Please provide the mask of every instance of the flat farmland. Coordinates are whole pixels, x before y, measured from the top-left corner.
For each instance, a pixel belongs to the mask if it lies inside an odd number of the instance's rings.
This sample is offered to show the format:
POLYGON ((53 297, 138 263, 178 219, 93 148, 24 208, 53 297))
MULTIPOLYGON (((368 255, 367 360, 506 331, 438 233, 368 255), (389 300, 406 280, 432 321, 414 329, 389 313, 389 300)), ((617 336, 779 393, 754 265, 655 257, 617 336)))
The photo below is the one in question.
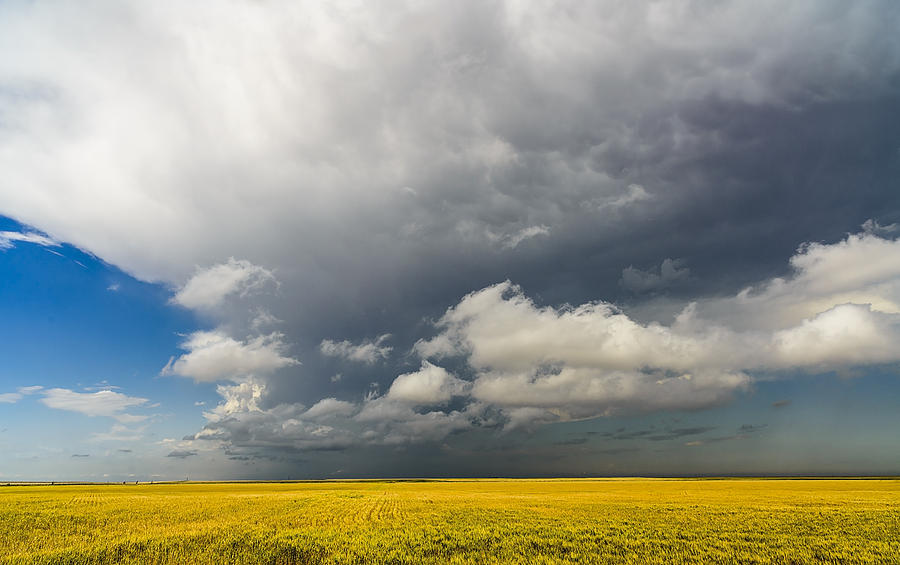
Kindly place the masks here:
POLYGON ((259 483, 202 483, 119 485, 0 486, 0 563, 348 563, 836 563, 900 563, 900 481, 892 479, 696 479, 589 479, 581 480, 476 480, 259 483))

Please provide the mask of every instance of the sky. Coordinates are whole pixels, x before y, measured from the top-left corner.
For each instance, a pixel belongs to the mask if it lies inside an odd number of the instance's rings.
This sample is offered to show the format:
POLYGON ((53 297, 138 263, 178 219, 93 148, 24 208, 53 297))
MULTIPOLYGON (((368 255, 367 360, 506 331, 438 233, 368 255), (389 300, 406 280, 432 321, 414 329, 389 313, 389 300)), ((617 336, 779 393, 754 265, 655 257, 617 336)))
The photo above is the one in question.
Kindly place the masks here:
POLYGON ((0 0, 0 481, 526 476, 900 474, 900 34, 900 6, 892 0, 616 1, 303 2, 241 0, 182 2, 0 0))

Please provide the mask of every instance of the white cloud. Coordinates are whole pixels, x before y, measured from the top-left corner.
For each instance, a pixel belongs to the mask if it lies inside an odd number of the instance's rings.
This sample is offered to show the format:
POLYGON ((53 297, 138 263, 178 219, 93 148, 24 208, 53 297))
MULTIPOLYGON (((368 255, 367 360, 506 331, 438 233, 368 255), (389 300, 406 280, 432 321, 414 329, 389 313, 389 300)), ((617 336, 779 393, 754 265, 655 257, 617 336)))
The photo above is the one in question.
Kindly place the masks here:
POLYGON ((441 367, 432 364, 424 360, 419 371, 399 375, 393 382, 387 394, 388 399, 423 406, 447 403, 452 397, 464 394, 467 388, 466 383, 458 379, 441 367))
POLYGON ((600 302, 561 307, 539 306, 509 281, 468 294, 439 320, 437 337, 416 343, 415 351, 424 358, 463 357, 476 377, 466 382, 426 359, 419 370, 397 376, 384 396, 373 391, 359 404, 326 397, 307 410, 300 403, 264 407, 271 402, 265 382, 250 380, 217 389, 224 400, 207 416, 211 422, 197 437, 234 441, 247 445, 288 445, 299 450, 367 443, 397 444, 441 440, 452 433, 468 429, 487 413, 503 415, 499 421, 509 430, 543 423, 648 411, 697 409, 723 403, 752 386, 753 375, 774 374, 781 370, 832 371, 862 365, 900 362, 900 313, 875 307, 875 303, 891 306, 886 298, 900 279, 895 260, 900 241, 881 240, 870 235, 852 236, 833 245, 805 245, 791 261, 796 275, 788 280, 777 279, 732 297, 688 304, 671 324, 640 323, 612 305, 600 302), (811 302, 829 306, 784 324, 782 308, 795 303, 809 311, 811 302), (761 324, 736 326, 730 322, 741 316, 749 301, 761 324), (830 280, 832 272, 847 268, 856 273, 851 280, 830 280), (868 302, 834 302, 850 293, 868 302))
POLYGON ((735 327, 760 328, 771 330, 787 329, 841 304, 871 305, 873 311, 900 315, 900 240, 882 238, 866 232, 850 235, 835 244, 804 244, 790 260, 793 276, 786 278, 776 278, 753 287, 748 287, 736 296, 723 299, 698 301, 697 312, 701 317, 720 320, 735 327))
POLYGON ((357 411, 358 407, 352 403, 332 398, 326 398, 319 401, 303 414, 302 417, 309 420, 320 420, 338 417, 349 417, 357 411))
POLYGON ((198 331, 191 334, 179 347, 188 352, 171 360, 162 370, 163 375, 176 375, 192 378, 199 382, 212 382, 222 380, 239 380, 250 375, 264 375, 281 368, 299 364, 299 361, 286 355, 285 351, 287 347, 283 340, 283 334, 276 332, 242 341, 237 340, 229 336, 221 329, 210 331, 198 331))
POLYGON ((301 450, 320 449, 342 449, 353 445, 410 443, 441 440, 450 434, 470 427, 480 408, 473 404, 463 410, 449 410, 433 409, 427 412, 417 411, 417 407, 444 404, 454 396, 465 393, 466 385, 442 369, 425 361, 420 371, 399 376, 387 394, 382 396, 372 393, 360 402, 349 402, 331 397, 322 399, 306 410, 301 403, 284 403, 272 405, 267 385, 259 379, 249 379, 234 385, 219 385, 216 390, 223 400, 214 408, 204 414, 208 421, 204 429, 193 436, 195 440, 223 441, 233 448, 252 451, 263 446, 301 450))
POLYGON ((113 424, 109 432, 100 432, 92 434, 91 440, 99 442, 116 441, 137 441, 143 438, 143 433, 146 427, 141 427, 136 429, 130 428, 122 424, 113 424))
POLYGON ((44 235, 34 232, 22 232, 0 231, 0 249, 8 249, 14 246, 14 242, 18 242, 31 243, 47 247, 59 247, 60 243, 44 235))
POLYGON ((867 219, 861 226, 864 233, 881 237, 888 237, 900 231, 900 226, 897 222, 882 226, 877 220, 871 219, 867 219))
POLYGON ((636 184, 629 184, 624 194, 614 197, 603 202, 599 205, 599 209, 608 208, 616 209, 625 207, 635 203, 650 200, 653 198, 642 185, 636 184))
POLYGON ((145 398, 131 397, 121 393, 109 390, 103 390, 91 393, 79 393, 68 389, 58 388, 53 388, 44 391, 40 402, 51 408, 76 412, 89 416, 102 416, 114 418, 122 422, 134 422, 144 420, 145 416, 126 414, 127 409, 143 406, 149 401, 145 398))
POLYGON ((231 385, 217 385, 217 393, 224 399, 206 415, 209 418, 217 420, 236 414, 247 412, 258 412, 262 410, 259 405, 266 391, 266 384, 257 379, 248 378, 242 382, 231 385))
POLYGON ((254 316, 250 322, 250 326, 253 330, 258 332, 265 328, 273 326, 284 322, 267 310, 260 308, 255 311, 254 316))
POLYGON ((15 403, 22 399, 25 396, 33 394, 43 389, 43 386, 27 386, 23 387, 19 387, 16 392, 4 393, 0 393, 0 403, 15 403))
POLYGON ((224 400, 213 409, 204 414, 208 421, 204 429, 194 435, 192 439, 225 443, 232 449, 245 449, 252 450, 265 447, 275 447, 300 450, 313 449, 339 449, 358 442, 356 432, 347 429, 347 416, 351 413, 352 404, 330 398, 322 400, 307 411, 300 403, 283 403, 267 408, 262 408, 263 400, 269 392, 264 382, 256 380, 249 380, 233 385, 219 385, 216 390, 224 400), (321 422, 330 422, 336 418, 341 425, 327 425, 321 422))
POLYGON ((825 369, 850 365, 863 365, 895 362, 900 360, 900 352, 896 351, 900 336, 900 315, 874 311, 869 304, 847 304, 838 305, 809 319, 805 320, 798 326, 775 332, 773 338, 776 358, 772 364, 778 367, 821 367, 825 369))
MULTIPOLYGON (((551 231, 550 227, 546 225, 537 225, 533 226, 528 226, 511 233, 496 233, 489 229, 485 230, 485 235, 490 242, 499 244, 502 247, 508 249, 514 249, 522 242, 535 237, 549 235, 551 231)), ((470 233, 478 229, 470 223, 463 222, 459 227, 459 230, 464 233, 470 233)))
POLYGON ((340 341, 324 340, 320 343, 319 350, 324 355, 332 357, 339 357, 347 360, 371 364, 388 358, 392 350, 391 346, 384 345, 384 342, 391 338, 391 334, 384 334, 373 340, 365 340, 359 343, 353 343, 347 340, 340 341))
POLYGON ((276 284, 276 280, 272 272, 262 267, 255 265, 245 260, 235 260, 232 256, 227 262, 204 269, 199 269, 173 297, 173 302, 192 309, 207 309, 217 306, 228 296, 235 294, 242 296, 258 290, 267 284, 276 284))
POLYGON ((795 369, 817 372, 842 369, 853 366, 900 362, 900 314, 895 305, 900 283, 900 240, 884 240, 871 235, 853 235, 833 245, 806 245, 790 261, 797 274, 790 280, 776 279, 762 286, 759 292, 745 291, 734 297, 687 306, 669 327, 658 323, 640 324, 610 304, 599 302, 564 308, 539 307, 508 281, 469 294, 445 314, 438 324, 442 332, 432 340, 418 342, 416 349, 422 356, 464 355, 478 375, 472 386, 471 398, 506 409, 509 417, 542 414, 541 418, 571 419, 633 411, 698 408, 727 400, 731 394, 751 385, 750 372, 795 369), (729 326, 731 321, 743 317, 748 308, 753 310, 756 325, 729 326))
POLYGON ((506 247, 513 248, 517 247, 520 243, 528 239, 543 235, 549 235, 551 230, 547 225, 539 225, 537 226, 530 226, 523 229, 508 237, 503 244, 506 247))
POLYGON ((364 439, 370 443, 400 444, 442 440, 452 433, 471 427, 473 415, 465 411, 453 410, 449 411, 437 410, 418 412, 413 409, 413 404, 387 396, 368 398, 354 419, 368 428, 364 439))

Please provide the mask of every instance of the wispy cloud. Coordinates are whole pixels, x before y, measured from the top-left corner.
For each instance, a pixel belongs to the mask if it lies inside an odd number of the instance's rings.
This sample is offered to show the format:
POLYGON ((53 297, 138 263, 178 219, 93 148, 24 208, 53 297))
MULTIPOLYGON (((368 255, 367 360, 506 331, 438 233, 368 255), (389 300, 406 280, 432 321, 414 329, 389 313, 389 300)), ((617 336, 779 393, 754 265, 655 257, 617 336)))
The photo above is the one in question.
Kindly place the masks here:
POLYGON ((666 428, 660 429, 652 428, 633 430, 620 429, 614 432, 607 432, 599 435, 600 437, 617 440, 634 440, 665 441, 682 438, 688 436, 705 434, 715 429, 715 426, 699 426, 697 427, 675 428, 666 428))
POLYGON ((686 446, 698 446, 706 444, 739 440, 743 440, 747 439, 753 435, 758 433, 768 427, 765 424, 757 425, 744 424, 737 429, 736 433, 726 435, 722 435, 703 439, 690 441, 685 443, 686 446))
POLYGON ((99 416, 110 417, 126 423, 131 423, 144 420, 146 416, 127 414, 126 410, 146 405, 149 401, 145 398, 133 397, 110 390, 102 390, 97 392, 81 393, 62 388, 54 388, 44 391, 40 402, 51 408, 75 412, 94 417, 99 416))
POLYGON ((690 270, 685 266, 683 260, 666 258, 660 265, 658 274, 652 270, 644 271, 631 266, 624 269, 619 283, 621 287, 636 293, 640 293, 654 291, 684 283, 690 280, 690 270))
POLYGON ((652 197, 641 184, 630 184, 624 193, 604 200, 598 204, 598 209, 619 209, 640 202, 651 200, 652 197))
POLYGON ((17 393, 0 393, 0 403, 12 404, 18 402, 24 395, 17 393))
MULTIPOLYGON (((490 242, 497 244, 506 249, 513 249, 519 246, 523 242, 539 236, 547 236, 552 232, 549 226, 541 224, 542 225, 536 225, 524 227, 511 233, 496 232, 490 229, 485 230, 485 234, 490 242)), ((463 222, 463 230, 466 230, 467 224, 463 222)))
POLYGON ((16 392, 0 393, 0 403, 12 404, 17 402, 26 396, 36 393, 44 388, 41 386, 26 386, 24 387, 19 387, 16 392))
POLYGON ((45 235, 35 232, 0 231, 0 249, 8 249, 13 247, 17 242, 24 243, 30 243, 46 247, 57 247, 61 244, 53 239, 45 235))
POLYGON ((351 361, 373 364, 377 361, 387 359, 393 348, 383 344, 392 337, 390 334, 384 334, 373 340, 365 340, 361 342, 354 343, 348 340, 336 341, 327 339, 322 341, 319 346, 319 352, 326 356, 342 358, 351 361))
POLYGON ((111 429, 107 432, 100 432, 92 434, 91 440, 97 442, 117 442, 122 441, 129 442, 142 440, 146 426, 142 426, 138 428, 130 428, 120 423, 112 424, 111 429))

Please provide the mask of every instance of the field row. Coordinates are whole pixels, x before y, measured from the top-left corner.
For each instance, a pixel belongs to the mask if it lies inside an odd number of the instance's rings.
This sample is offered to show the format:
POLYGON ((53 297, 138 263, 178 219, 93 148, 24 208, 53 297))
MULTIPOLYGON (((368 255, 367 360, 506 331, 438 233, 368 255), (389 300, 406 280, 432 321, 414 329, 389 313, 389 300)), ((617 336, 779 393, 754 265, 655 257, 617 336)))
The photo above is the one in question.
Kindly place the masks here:
POLYGON ((584 480, 518 481, 357 482, 74 486, 16 486, 0 488, 0 563, 643 563, 900 563, 900 480, 584 480))

